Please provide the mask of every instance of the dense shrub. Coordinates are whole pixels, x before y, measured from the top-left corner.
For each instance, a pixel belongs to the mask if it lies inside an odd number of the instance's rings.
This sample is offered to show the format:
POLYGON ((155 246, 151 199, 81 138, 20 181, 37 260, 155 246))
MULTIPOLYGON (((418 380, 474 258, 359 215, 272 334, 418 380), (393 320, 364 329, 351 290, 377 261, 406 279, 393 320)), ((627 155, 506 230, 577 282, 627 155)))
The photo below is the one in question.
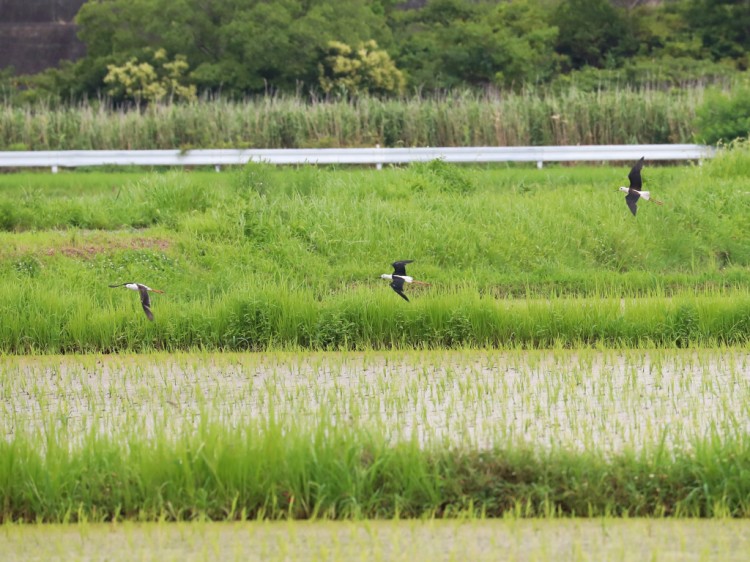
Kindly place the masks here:
POLYGON ((721 141, 728 142, 740 138, 747 138, 750 133, 750 82, 729 91, 712 90, 708 92, 704 101, 697 111, 697 122, 698 136, 701 141, 711 144, 715 144, 721 141))

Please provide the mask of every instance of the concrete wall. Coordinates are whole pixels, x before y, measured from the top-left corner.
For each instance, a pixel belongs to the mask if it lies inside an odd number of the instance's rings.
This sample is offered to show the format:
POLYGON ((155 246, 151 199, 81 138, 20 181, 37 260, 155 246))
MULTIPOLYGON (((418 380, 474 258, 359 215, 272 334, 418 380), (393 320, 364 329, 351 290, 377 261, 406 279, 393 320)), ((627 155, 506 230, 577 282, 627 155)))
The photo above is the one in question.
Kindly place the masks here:
POLYGON ((47 68, 57 66, 61 60, 74 60, 85 55, 85 48, 76 35, 76 27, 72 20, 85 0, 0 0, 0 69, 13 66, 16 74, 34 74, 47 68))

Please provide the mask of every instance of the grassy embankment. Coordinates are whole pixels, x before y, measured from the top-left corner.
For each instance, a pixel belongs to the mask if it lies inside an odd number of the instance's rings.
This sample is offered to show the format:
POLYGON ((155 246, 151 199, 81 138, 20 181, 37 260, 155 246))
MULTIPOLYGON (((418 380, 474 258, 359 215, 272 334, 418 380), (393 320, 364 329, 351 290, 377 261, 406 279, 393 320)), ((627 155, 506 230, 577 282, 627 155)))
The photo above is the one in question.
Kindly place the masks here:
POLYGON ((441 97, 414 97, 397 100, 381 100, 362 96, 354 101, 312 101, 299 97, 270 97, 239 103, 217 101, 190 105, 154 105, 142 111, 113 111, 104 104, 85 104, 75 107, 14 107, 7 104, 0 106, 0 150, 231 148, 263 148, 393 146, 474 146, 663 143, 693 142, 695 112, 703 98, 703 87, 664 91, 656 89, 629 90, 623 89, 587 93, 572 88, 564 92, 550 95, 535 91, 488 96, 465 93, 454 93, 441 97))
POLYGON ((114 175, 96 173, 26 174, 0 176, 0 256, 0 294, 5 320, 0 327, 0 350, 6 353, 202 349, 453 347, 462 346, 539 347, 559 345, 672 346, 745 343, 750 333, 750 295, 747 291, 750 259, 750 162, 747 149, 738 148, 701 167, 646 167, 645 186, 666 203, 662 208, 643 201, 634 220, 616 187, 626 182, 627 167, 527 169, 464 168, 435 163, 385 170, 276 169, 256 165, 229 173, 182 172, 114 175), (405 303, 379 277, 394 259, 415 259, 408 272, 433 286, 406 288, 413 302, 405 303), (167 291, 153 298, 154 323, 146 322, 133 293, 109 289, 106 284, 133 280, 167 291))

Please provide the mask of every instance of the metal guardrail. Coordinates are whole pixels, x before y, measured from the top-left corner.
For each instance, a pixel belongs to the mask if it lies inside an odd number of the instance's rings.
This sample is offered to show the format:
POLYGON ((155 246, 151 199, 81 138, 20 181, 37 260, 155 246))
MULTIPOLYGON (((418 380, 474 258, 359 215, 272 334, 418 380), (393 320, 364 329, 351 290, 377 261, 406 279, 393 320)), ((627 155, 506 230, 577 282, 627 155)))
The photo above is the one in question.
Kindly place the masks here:
POLYGON ((367 148, 297 149, 238 149, 160 150, 22 151, 0 152, 0 168, 51 168, 54 173, 61 167, 69 168, 110 165, 121 166, 215 166, 218 172, 221 166, 245 164, 250 161, 282 165, 305 164, 334 165, 375 165, 379 169, 385 164, 401 164, 439 159, 453 163, 534 162, 541 168, 545 162, 638 160, 643 155, 648 160, 700 160, 714 156, 715 148, 694 144, 653 144, 643 145, 532 146, 528 147, 367 148))

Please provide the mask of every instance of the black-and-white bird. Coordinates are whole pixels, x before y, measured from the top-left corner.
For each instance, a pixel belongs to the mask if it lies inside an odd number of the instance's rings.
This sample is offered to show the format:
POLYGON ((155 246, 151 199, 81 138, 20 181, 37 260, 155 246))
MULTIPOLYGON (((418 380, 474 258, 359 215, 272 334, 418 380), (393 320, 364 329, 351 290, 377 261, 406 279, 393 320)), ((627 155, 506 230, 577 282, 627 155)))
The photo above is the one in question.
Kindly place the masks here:
POLYGON ((405 268, 406 264, 412 263, 414 260, 402 260, 391 263, 394 270, 393 274, 382 274, 380 278, 391 280, 390 287, 405 300, 409 303, 409 300, 403 291, 404 283, 414 283, 424 285, 429 285, 429 283, 414 280, 411 276, 407 276, 405 268))
POLYGON ((628 176, 630 183, 630 187, 620 186, 617 191, 627 192, 625 199, 628 207, 634 216, 636 216, 637 210, 637 201, 642 198, 662 206, 663 202, 651 198, 650 191, 641 191, 642 184, 641 173, 644 163, 644 157, 642 157, 632 168, 628 176))
POLYGON ((147 318, 151 321, 155 320, 150 307, 151 306, 149 292, 162 293, 164 291, 153 289, 143 284, 137 283, 122 283, 124 284, 109 285, 110 288, 125 287, 131 290, 139 292, 142 306, 147 318))

